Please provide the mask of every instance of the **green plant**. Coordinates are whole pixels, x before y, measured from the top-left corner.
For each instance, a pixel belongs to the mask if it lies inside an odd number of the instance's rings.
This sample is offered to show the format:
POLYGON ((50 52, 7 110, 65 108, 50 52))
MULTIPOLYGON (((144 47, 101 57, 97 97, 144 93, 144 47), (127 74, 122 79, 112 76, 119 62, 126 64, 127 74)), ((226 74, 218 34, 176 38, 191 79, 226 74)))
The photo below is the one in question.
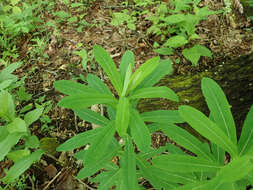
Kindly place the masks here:
MULTIPOLYGON (((161 155, 152 159, 152 166, 149 165, 150 168, 156 169, 162 172, 167 172, 167 175, 172 174, 178 174, 185 177, 185 181, 179 182, 185 186, 179 186, 175 189, 181 190, 200 189, 206 190, 221 189, 221 190, 228 189, 245 190, 247 186, 253 183, 252 172, 253 174, 253 164, 252 160, 253 146, 252 130, 253 118, 253 106, 251 107, 244 123, 241 135, 239 140, 237 143, 236 127, 230 110, 230 106, 227 101, 226 97, 219 85, 211 79, 207 78, 203 78, 202 83, 202 89, 205 99, 210 110, 210 114, 209 118, 199 111, 189 106, 179 106, 179 115, 194 129, 205 138, 209 140, 210 144, 202 142, 181 128, 173 124, 162 125, 157 123, 153 125, 153 131, 161 130, 176 142, 191 152, 196 156, 186 155, 181 153, 177 153, 166 155, 161 155), (192 182, 186 180, 188 179, 193 179, 192 182)), ((180 181, 167 178, 168 182, 177 183, 180 181)))
POLYGON ((120 65, 120 71, 118 72, 112 59, 102 47, 96 45, 93 50, 95 59, 104 70, 114 88, 116 95, 113 94, 109 89, 97 76, 89 74, 87 76, 88 85, 77 83, 73 81, 62 80, 54 82, 54 87, 68 96, 63 98, 58 104, 60 106, 73 109, 75 113, 82 119, 100 126, 101 127, 81 133, 70 139, 57 148, 58 151, 65 151, 72 150, 90 144, 89 148, 82 150, 75 154, 76 158, 82 160, 84 164, 84 168, 78 173, 77 177, 82 179, 90 176, 96 173, 100 169, 104 168, 106 170, 96 177, 93 181, 100 182, 99 189, 107 189, 112 186, 116 185, 118 189, 139 189, 138 180, 140 174, 136 171, 137 155, 134 150, 133 141, 134 141, 139 151, 141 151, 140 155, 146 156, 160 151, 165 149, 156 150, 151 147, 151 138, 149 129, 145 123, 145 121, 153 122, 154 121, 174 123, 183 122, 177 111, 158 110, 158 111, 147 112, 140 114, 136 108, 138 101, 142 98, 164 98, 175 101, 179 101, 177 95, 170 89, 166 87, 151 87, 155 84, 166 74, 171 73, 172 69, 171 65, 171 61, 167 60, 160 61, 158 56, 147 61, 132 74, 134 66, 134 57, 132 51, 127 51, 123 56, 120 65), (109 119, 87 108, 95 104, 105 104, 109 119), (119 165, 112 163, 111 158, 118 156, 120 161, 119 165), (115 137, 115 132, 123 141, 123 143, 118 142, 115 137))
MULTIPOLYGON (((161 37, 162 43, 168 36, 169 38, 159 47, 159 43, 156 43, 155 48, 155 52, 164 55, 170 55, 174 53, 174 49, 184 46, 194 40, 198 39, 199 37, 196 33, 196 25, 198 25, 201 20, 205 20, 208 15, 220 13, 217 11, 213 11, 209 10, 207 6, 200 8, 197 6, 200 1, 198 0, 193 1, 189 0, 172 0, 169 5, 165 3, 161 3, 157 8, 155 13, 148 18, 153 23, 147 32, 152 33, 156 35, 161 37)), ((210 50, 204 46, 197 44, 192 47, 188 49, 184 49, 183 54, 194 66, 196 66, 201 56, 207 56, 211 58, 212 54, 210 50)))
POLYGON ((112 16, 111 24, 112 26, 116 26, 118 27, 126 23, 126 26, 131 30, 136 30, 135 22, 136 22, 135 12, 131 13, 126 9, 125 9, 121 12, 117 12, 113 13, 113 18, 112 16))
POLYGON ((38 108, 33 110, 26 113, 22 120, 17 114, 15 110, 15 105, 12 96, 7 91, 3 90, 0 93, 0 113, 1 123, 4 125, 0 127, 0 161, 4 160, 6 157, 14 162, 14 164, 9 170, 5 172, 5 177, 1 178, 0 181, 6 184, 11 183, 27 170, 33 162, 38 161, 43 153, 40 149, 33 152, 32 150, 39 149, 39 141, 37 137, 31 134, 29 130, 29 126, 34 122, 39 119, 43 111, 43 107, 38 108), (21 139, 25 141, 25 143, 18 143, 21 139))

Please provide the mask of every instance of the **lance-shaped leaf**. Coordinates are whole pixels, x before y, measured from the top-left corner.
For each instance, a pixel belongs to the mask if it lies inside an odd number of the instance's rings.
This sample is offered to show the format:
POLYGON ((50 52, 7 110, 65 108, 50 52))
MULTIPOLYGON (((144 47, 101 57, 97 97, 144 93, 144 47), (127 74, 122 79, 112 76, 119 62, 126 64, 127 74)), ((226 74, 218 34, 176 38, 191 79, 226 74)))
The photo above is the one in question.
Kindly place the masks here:
POLYGON ((100 137, 100 133, 104 132, 103 131, 103 128, 98 128, 91 130, 81 133, 80 133, 73 137, 68 140, 59 146, 58 146, 56 150, 59 151, 67 151, 75 149, 83 146, 94 141, 95 140, 100 137))
POLYGON ((43 112, 44 108, 42 107, 43 108, 38 108, 29 112, 25 114, 24 119, 27 126, 30 126, 31 124, 39 119, 43 112))
POLYGON ((123 90, 121 96, 126 96, 127 94, 126 95, 130 81, 130 79, 132 75, 132 71, 133 67, 132 64, 129 64, 125 75, 124 83, 123 90))
POLYGON ((192 172, 215 172, 219 170, 222 166, 214 162, 198 157, 194 157, 186 155, 177 155, 173 154, 175 155, 163 155, 153 158, 152 162, 154 167, 158 168, 165 169, 168 171, 173 172, 187 173, 192 172))
POLYGON ((43 152, 42 150, 38 150, 36 151, 30 155, 27 156, 23 158, 18 161, 10 168, 6 174, 6 176, 2 179, 4 182, 5 183, 10 183, 12 182, 16 179, 28 169, 34 162, 39 161, 40 157, 42 156, 43 152))
POLYGON ((248 113, 244 122, 241 135, 238 143, 239 155, 242 155, 246 153, 252 148, 253 144, 253 111, 253 107, 252 105, 248 113))
POLYGON ((149 130, 144 122, 141 118, 137 110, 132 109, 131 112, 131 120, 130 124, 131 134, 133 137, 134 141, 136 144, 139 150, 144 151, 148 150, 151 144, 151 139, 149 130))
POLYGON ((121 94, 122 92, 123 85, 122 82, 119 72, 118 72, 115 64, 110 56, 101 46, 95 45, 93 49, 94 55, 95 58, 98 63, 103 69, 109 78, 111 82, 118 94, 121 94))
POLYGON ((178 102, 179 101, 178 97, 170 88, 163 86, 161 87, 154 87, 142 88, 135 91, 133 92, 135 93, 131 94, 129 98, 132 99, 149 98, 165 98, 174 101, 178 102))
POLYGON ((223 167, 219 173, 218 174, 217 178, 223 182, 234 182, 240 180, 249 174, 253 169, 253 164, 251 156, 247 155, 244 156, 236 158, 230 162, 230 163, 223 167))
POLYGON ((12 80, 16 80, 17 78, 17 76, 10 74, 14 71, 19 67, 21 66, 22 62, 18 62, 14 63, 10 65, 3 69, 0 73, 0 82, 10 79, 12 80))
POLYGON ((82 120, 87 121, 93 123, 97 125, 103 126, 108 124, 109 122, 109 120, 103 116, 98 113, 86 108, 87 109, 84 109, 74 110, 75 114, 81 118, 82 120))
POLYGON ((82 179, 88 177, 92 175, 102 168, 106 166, 109 163, 113 156, 116 156, 117 153, 120 148, 119 143, 118 145, 117 141, 112 139, 109 146, 104 148, 102 151, 103 155, 99 158, 96 157, 90 159, 95 159, 92 162, 92 160, 87 163, 87 159, 89 159, 91 158, 87 158, 86 155, 88 150, 86 151, 84 156, 82 160, 84 161, 85 165, 86 166, 82 169, 80 171, 77 176, 77 178, 82 179), (115 141, 117 142, 115 143, 114 143, 115 141))
POLYGON ((206 142, 205 144, 200 141, 195 137, 193 136, 183 129, 177 126, 172 124, 167 124, 169 125, 161 125, 161 127, 162 131, 174 141, 178 144, 189 150, 194 153, 199 157, 205 158, 207 160, 214 161, 214 157, 210 154, 210 150, 209 150, 203 147, 206 146, 208 147, 208 145, 206 142))
POLYGON ((98 93, 97 91, 91 88, 90 88, 83 84, 68 80, 59 80, 54 82, 54 87, 59 91, 65 94, 70 95, 76 95, 90 93, 98 93))
POLYGON ((224 164, 225 155, 225 151, 221 148, 215 144, 213 143, 211 143, 211 149, 213 154, 215 158, 216 161, 217 159, 218 163, 223 164, 224 164))
POLYGON ((102 82, 100 78, 95 75, 91 74, 88 74, 87 76, 88 86, 93 89, 94 89, 99 92, 105 94, 113 95, 112 94, 112 93, 109 88, 105 85, 106 84, 102 82))
POLYGON ((6 91, 2 91, 1 93, 0 91, 0 118, 5 119, 3 120, 9 121, 13 120, 15 117, 15 105, 11 95, 6 91))
POLYGON ((129 92, 133 90, 148 76, 159 66, 159 62, 160 58, 159 57, 155 57, 151 59, 150 59, 140 66, 136 71, 131 77, 129 87, 129 92))
POLYGON ((213 122, 202 113, 194 108, 193 108, 189 106, 180 106, 179 108, 179 112, 180 114, 185 120, 187 122, 197 131, 202 135, 217 145, 230 153, 232 157, 236 156, 238 154, 237 149, 237 147, 225 133, 213 122))
POLYGON ((162 60, 155 70, 148 76, 144 79, 138 87, 139 90, 139 88, 150 87, 154 85, 158 82, 166 75, 171 74, 173 70, 172 66, 171 62, 172 63, 170 59, 165 59, 167 60, 162 60))
POLYGON ((96 139, 92 142, 90 147, 88 149, 85 156, 85 164, 89 165, 94 164, 105 155, 106 151, 108 151, 108 148, 114 137, 113 136, 115 132, 114 122, 110 122, 107 126, 102 127, 102 131, 101 131, 96 139))
POLYGON ((182 123, 186 121, 182 118, 177 110, 156 110, 158 111, 154 111, 146 112, 142 113, 141 116, 142 120, 146 122, 152 122, 168 124, 169 123, 182 123))
POLYGON ((127 50, 123 55, 120 63, 120 73, 122 81, 126 80, 125 79, 125 76, 128 68, 130 64, 133 69, 134 65, 134 55, 132 51, 127 50))
POLYGON ((122 177, 121 179, 123 182, 123 189, 127 190, 131 189, 135 190, 137 188, 135 188, 137 184, 136 167, 136 163, 134 149, 131 138, 127 135, 124 139, 125 139, 125 144, 123 156, 122 155, 120 164, 121 168, 121 173, 122 177))
POLYGON ((112 106, 116 106, 117 102, 117 100, 113 97, 109 95, 105 94, 94 93, 91 93, 87 94, 73 95, 65 97, 57 104, 61 107, 70 108, 75 110, 76 109, 81 109, 86 108, 92 105, 97 104, 104 104, 112 106))
POLYGON ((220 87, 216 82, 211 79, 207 78, 203 78, 201 84, 202 90, 206 100, 209 110, 211 111, 212 119, 232 141, 235 145, 237 143, 236 130, 235 123, 228 102, 224 93, 220 87))
POLYGON ((129 112, 130 107, 128 98, 124 97, 120 97, 119 104, 118 102, 117 108, 116 119, 115 126, 118 133, 121 137, 126 134, 128 127, 130 119, 130 110, 129 112))
POLYGON ((10 133, 8 136, 1 141, 0 142, 0 161, 2 161, 6 155, 10 152, 11 148, 16 144, 17 144, 17 143, 21 137, 23 133, 10 133))

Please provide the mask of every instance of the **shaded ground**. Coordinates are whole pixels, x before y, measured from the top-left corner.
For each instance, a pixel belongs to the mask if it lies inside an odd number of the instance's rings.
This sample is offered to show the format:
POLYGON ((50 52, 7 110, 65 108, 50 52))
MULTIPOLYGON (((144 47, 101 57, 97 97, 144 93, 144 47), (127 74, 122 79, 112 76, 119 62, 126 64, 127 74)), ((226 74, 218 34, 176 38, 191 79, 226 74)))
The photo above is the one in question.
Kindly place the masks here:
MULTIPOLYGON (((43 59, 29 56, 29 49, 32 48, 33 42, 26 37, 20 44, 20 54, 22 58, 27 64, 16 72, 21 77, 28 74, 30 75, 26 80, 27 91, 32 94, 34 99, 39 97, 45 95, 45 101, 51 99, 53 106, 49 114, 52 121, 49 125, 54 127, 52 129, 41 132, 41 123, 38 122, 31 127, 32 133, 41 138, 48 137, 57 145, 56 140, 61 143, 78 133, 87 130, 91 128, 90 124, 80 120, 74 116, 72 111, 60 108, 56 104, 63 96, 54 90, 53 85, 54 81, 62 79, 74 79, 81 81, 79 75, 86 76, 87 73, 96 73, 101 79, 106 81, 107 79, 95 63, 94 60, 89 61, 87 67, 87 71, 84 71, 80 63, 80 57, 74 54, 73 51, 82 49, 77 45, 81 42, 88 51, 92 50, 93 44, 100 44, 109 52, 117 64, 119 64, 120 58, 126 50, 132 50, 135 55, 136 65, 138 66, 148 59, 158 55, 153 50, 152 45, 156 39, 154 36, 148 35, 145 32, 150 23, 144 18, 138 20, 137 29, 136 31, 125 30, 124 28, 111 27, 110 23, 112 10, 117 11, 122 10, 120 2, 111 0, 112 1, 97 1, 89 3, 86 11, 86 15, 83 19, 90 25, 83 28, 83 32, 78 33, 74 27, 64 23, 57 24, 58 32, 56 33, 53 28, 50 28, 49 40, 44 52, 48 54, 49 59, 43 59)), ((216 65, 241 56, 253 52, 253 38, 252 29, 253 25, 242 15, 237 12, 235 17, 221 15, 214 15, 210 16, 198 26, 197 32, 201 38, 200 44, 204 45, 210 49, 214 55, 212 59, 208 58, 201 58, 199 67, 194 67, 186 60, 182 56, 179 49, 177 54, 169 57, 174 61, 178 58, 181 60, 179 64, 174 63, 174 75, 180 75, 189 74, 214 67, 216 65)), ((78 181, 73 178, 82 165, 74 160, 73 156, 73 152, 61 153, 54 152, 44 155, 40 163, 28 170, 29 176, 35 176, 35 179, 27 179, 30 189, 48 189, 61 190, 84 189, 95 189, 97 185, 91 184, 88 180, 82 181, 78 181)), ((206 1, 213 10, 217 10, 224 6, 222 2, 218 0, 206 1)), ((161 134, 156 134, 153 139, 155 145, 163 144, 167 139, 161 134)), ((64 10, 73 11, 72 14, 82 14, 69 9, 59 2, 54 11, 64 10)), ((54 22, 56 18, 51 14, 45 12, 45 20, 54 22)))

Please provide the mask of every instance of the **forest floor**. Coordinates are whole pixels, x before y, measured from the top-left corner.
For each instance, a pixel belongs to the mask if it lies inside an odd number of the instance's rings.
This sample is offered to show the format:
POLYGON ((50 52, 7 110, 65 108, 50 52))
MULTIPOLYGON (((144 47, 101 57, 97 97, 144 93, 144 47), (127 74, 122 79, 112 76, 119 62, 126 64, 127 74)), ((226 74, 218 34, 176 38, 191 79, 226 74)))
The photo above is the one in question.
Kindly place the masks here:
MULTIPOLYGON (((32 41, 32 34, 24 36, 17 45, 20 57, 16 60, 21 60, 26 63, 14 73, 22 78, 26 76, 25 83, 26 91, 33 96, 28 102, 22 102, 17 107, 20 109, 26 105, 36 102, 52 106, 47 114, 49 118, 50 122, 44 122, 38 121, 31 126, 31 132, 46 142, 44 146, 51 146, 47 149, 53 150, 43 156, 39 164, 32 167, 26 172, 29 176, 35 176, 25 178, 23 183, 27 184, 26 189, 52 189, 57 190, 88 189, 96 189, 96 184, 91 183, 88 179, 81 181, 75 179, 75 175, 83 165, 73 158, 74 151, 59 153, 54 150, 57 146, 76 134, 91 129, 90 124, 77 118, 71 110, 64 109, 57 106, 58 101, 64 96, 56 91, 53 86, 54 81, 64 79, 81 81, 80 75, 85 77, 88 73, 94 73, 99 76, 102 80, 106 81, 107 79, 92 58, 87 64, 87 71, 85 71, 80 63, 82 59, 73 51, 80 51, 84 46, 90 56, 92 53, 92 48, 94 44, 99 44, 109 52, 117 65, 119 65, 121 57, 126 50, 131 50, 134 54, 137 67, 150 58, 159 55, 153 51, 153 43, 160 40, 156 36, 146 33, 147 28, 150 24, 146 18, 139 17, 136 26, 136 30, 130 30, 125 27, 115 27, 110 24, 112 11, 119 11, 123 9, 121 2, 114 0, 109 1, 97 1, 91 2, 86 6, 84 19, 88 24, 82 30, 82 32, 78 32, 76 27, 66 22, 57 22, 55 16, 51 13, 62 10, 66 11, 74 15, 83 14, 75 9, 71 9, 59 1, 54 7, 53 11, 49 12, 44 12, 44 21, 49 22, 56 23, 57 29, 48 26, 48 33, 43 34, 47 39, 43 53, 48 55, 47 59, 39 56, 32 57, 29 52, 34 48, 34 41, 32 41)), ((199 43, 209 48, 213 54, 212 58, 201 57, 198 67, 193 65, 180 54, 181 49, 176 50, 177 53, 171 56, 162 56, 163 59, 169 58, 173 61, 174 75, 188 75, 202 70, 209 69, 219 64, 253 52, 253 23, 243 15, 236 11, 234 16, 229 15, 217 14, 209 16, 206 21, 201 21, 197 28, 197 32, 200 37, 199 43), (180 63, 175 62, 179 59, 180 63)), ((222 1, 218 0, 202 2, 203 5, 208 4, 211 10, 219 10, 224 6, 222 1)), ((1 162, 0 167, 5 168, 11 163, 1 162)), ((151 6, 148 11, 153 11, 151 6)))

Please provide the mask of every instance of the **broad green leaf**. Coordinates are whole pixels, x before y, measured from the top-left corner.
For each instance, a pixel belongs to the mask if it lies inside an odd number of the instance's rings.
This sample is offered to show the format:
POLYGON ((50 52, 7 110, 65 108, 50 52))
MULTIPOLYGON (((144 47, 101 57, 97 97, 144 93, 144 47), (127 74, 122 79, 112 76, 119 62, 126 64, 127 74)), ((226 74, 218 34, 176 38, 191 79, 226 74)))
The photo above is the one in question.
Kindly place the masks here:
POLYGON ((171 25, 172 24, 176 24, 184 21, 185 19, 185 15, 183 14, 172 14, 174 15, 170 15, 164 18, 163 21, 164 21, 168 24, 171 25))
POLYGON ((176 110, 156 110, 158 111, 154 111, 146 112, 142 113, 141 116, 142 120, 148 122, 154 122, 167 124, 170 123, 182 123, 186 121, 180 116, 178 111, 176 110))
POLYGON ((2 82, 0 82, 0 91, 3 90, 9 86, 10 86, 10 84, 14 81, 10 79, 9 79, 7 80, 6 80, 2 82))
POLYGON ((190 61, 193 65, 193 66, 197 66, 199 60, 201 56, 205 56, 210 57, 212 56, 212 54, 210 50, 204 46, 198 44, 196 45, 191 48, 185 48, 182 53, 184 57, 190 61))
MULTIPOLYGON (((220 182, 216 180, 206 180, 202 181, 188 184, 185 185, 177 188, 172 189, 174 190, 225 190, 227 186, 225 186, 220 182)), ((230 189, 229 187, 229 190, 236 190, 234 189, 230 189)))
POLYGON ((97 91, 92 88, 90 88, 86 86, 83 84, 68 80, 59 80, 54 82, 54 87, 59 91, 65 94, 70 95, 77 95, 89 93, 98 93, 97 91))
POLYGON ((100 134, 103 133, 103 128, 97 128, 81 133, 80 133, 73 137, 68 140, 59 146, 58 146, 56 150, 59 151, 67 151, 75 149, 83 146, 94 141, 95 140, 100 137, 100 134))
POLYGON ((2 91, 1 93, 0 91, 0 118, 4 119, 5 120, 10 121, 14 119, 15 117, 15 107, 14 102, 11 95, 6 91, 2 91))
POLYGON ((160 58, 159 57, 155 57, 151 59, 150 59, 140 66, 131 77, 129 87, 129 92, 133 90, 147 77, 158 67, 160 63, 159 62, 160 58))
POLYGON ((123 85, 122 82, 119 72, 118 72, 115 64, 110 56, 101 46, 97 45, 96 44, 93 48, 94 56, 99 65, 101 66, 109 78, 111 82, 118 94, 121 94, 122 92, 123 85))
POLYGON ((252 105, 248 113, 244 122, 240 138, 238 144, 239 154, 240 156, 246 153, 251 149, 252 149, 253 143, 253 111, 253 107, 252 105))
POLYGON ((38 150, 36 151, 30 155, 27 156, 17 162, 7 171, 6 176, 2 179, 4 183, 10 183, 12 182, 16 179, 22 174, 35 162, 39 161, 40 157, 42 156, 43 152, 42 150, 38 150))
POLYGON ((150 133, 145 123, 144 122, 141 118, 137 110, 132 109, 131 112, 131 120, 130 124, 131 134, 139 150, 144 151, 148 150, 150 148, 151 142, 151 138, 150 133))
POLYGON ((19 140, 22 135, 22 133, 13 133, 9 134, 6 138, 1 141, 0 142, 0 160, 1 162, 4 158, 10 151, 13 146, 18 143, 19 140))
POLYGON ((195 157, 186 155, 177 155, 173 154, 175 155, 164 155, 158 156, 152 159, 153 166, 157 168, 164 169, 171 172, 178 172, 182 173, 197 172, 215 172, 219 170, 222 166, 216 163, 199 157, 195 157))
POLYGON ((210 154, 210 151, 206 151, 208 150, 203 147, 206 145, 208 148, 208 144, 206 142, 205 144, 198 140, 198 139, 185 130, 177 126, 172 124, 167 124, 169 125, 161 125, 161 128, 163 132, 175 142, 188 150, 189 150, 195 154, 199 157, 205 158, 207 160, 214 161, 214 157, 210 154))
POLYGON ((106 84, 102 82, 100 78, 95 75, 91 74, 88 74, 87 76, 88 86, 93 89, 94 89, 99 92, 105 94, 112 95, 112 93, 109 88, 105 85, 106 84))
POLYGON ((102 127, 102 131, 99 134, 96 139, 94 139, 87 151, 86 153, 85 162, 84 164, 91 165, 92 163, 94 164, 105 155, 108 150, 109 152, 108 148, 114 137, 115 131, 114 122, 110 122, 107 126, 102 127))
POLYGON ((169 47, 161 47, 163 48, 154 49, 154 53, 155 52, 161 55, 172 55, 173 53, 173 49, 169 47))
POLYGON ((188 43, 188 40, 183 36, 178 35, 176 36, 171 37, 165 42, 164 46, 173 48, 177 48, 183 46, 188 43))
POLYGON ((235 144, 237 144, 236 129, 234 120, 228 102, 224 93, 220 87, 216 82, 211 79, 207 78, 203 78, 201 83, 201 87, 209 109, 211 111, 212 119, 222 130, 232 141, 235 144))
POLYGON ((33 135, 31 136, 29 136, 25 138, 26 140, 25 147, 27 148, 31 148, 36 149, 34 148, 39 148, 40 144, 40 142, 37 136, 33 135))
POLYGON ((132 51, 127 50, 123 55, 120 63, 120 73, 122 81, 126 80, 125 79, 125 76, 127 72, 127 70, 130 64, 131 65, 133 69, 134 65, 134 55, 132 51))
POLYGON ((124 139, 125 139, 125 144, 123 156, 122 155, 120 164, 121 168, 121 173, 122 177, 121 180, 123 181, 124 187, 123 189, 127 190, 132 189, 132 190, 136 190, 137 179, 136 172, 136 163, 134 149, 131 138, 127 135, 124 139))
POLYGON ((23 149, 25 150, 19 150, 13 151, 9 153, 8 153, 7 157, 15 163, 20 160, 24 158, 26 156, 30 155, 30 151, 27 149, 23 149))
POLYGON ((81 118, 82 120, 87 121, 93 123, 97 125, 103 126, 108 124, 109 122, 109 120, 98 113, 86 108, 84 109, 74 110, 75 114, 81 118))
POLYGON ((4 126, 0 126, 0 142, 6 138, 9 134, 9 133, 6 127, 4 126))
MULTIPOLYGON (((116 156, 116 154, 118 151, 120 147, 118 144, 112 143, 113 141, 114 143, 113 139, 109 147, 107 147, 106 150, 102 151, 104 152, 104 155, 100 158, 97 159, 96 155, 94 158, 91 158, 96 160, 89 163, 85 164, 85 167, 82 169, 80 171, 77 176, 77 178, 82 179, 88 177, 92 175, 102 168, 106 166, 111 160, 113 156, 116 156)), ((84 162, 86 162, 87 158, 85 156, 84 158, 84 162)))
POLYGON ((171 62, 172 63, 170 59, 164 59, 166 60, 162 60, 155 70, 149 75, 144 79, 138 87, 137 89, 141 88, 150 87, 154 85, 158 82, 166 75, 171 74, 173 70, 172 66, 171 62))
POLYGON ((159 87, 154 87, 142 88, 135 91, 131 94, 129 98, 131 99, 148 98, 165 98, 174 101, 178 102, 179 101, 178 97, 170 88, 163 86, 159 87))
POLYGON ((13 121, 6 126, 8 130, 9 133, 26 133, 27 131, 27 126, 24 120, 23 120, 19 118, 15 118, 13 121))
POLYGON ((38 108, 36 109, 31 111, 25 114, 24 118, 25 122, 27 125, 28 126, 29 126, 34 122, 39 119, 43 112, 44 108, 38 108))
POLYGON ((116 120, 115 125, 116 129, 118 133, 121 137, 125 135, 127 131, 130 119, 130 110, 129 112, 130 106, 128 98, 124 97, 120 97, 119 102, 117 106, 116 120))
POLYGON ((13 6, 12 9, 13 14, 18 14, 22 13, 22 10, 17 6, 13 6))
POLYGON ((202 113, 194 108, 193 108, 189 106, 180 106, 179 108, 179 112, 180 114, 185 120, 187 122, 197 131, 202 135, 217 145, 230 153, 232 157, 236 156, 238 154, 237 149, 237 147, 216 124, 209 119, 202 113))
POLYGON ((218 174, 217 178, 223 182, 234 182, 242 179, 250 173, 253 169, 253 164, 251 156, 247 155, 240 157, 233 160, 221 169, 219 173, 218 174))
POLYGON ((83 109, 95 104, 104 104, 112 106, 116 106, 117 102, 117 100, 113 97, 109 95, 105 94, 95 93, 92 93, 88 94, 73 95, 65 97, 57 104, 61 107, 70 108, 75 110, 76 109, 83 109))

